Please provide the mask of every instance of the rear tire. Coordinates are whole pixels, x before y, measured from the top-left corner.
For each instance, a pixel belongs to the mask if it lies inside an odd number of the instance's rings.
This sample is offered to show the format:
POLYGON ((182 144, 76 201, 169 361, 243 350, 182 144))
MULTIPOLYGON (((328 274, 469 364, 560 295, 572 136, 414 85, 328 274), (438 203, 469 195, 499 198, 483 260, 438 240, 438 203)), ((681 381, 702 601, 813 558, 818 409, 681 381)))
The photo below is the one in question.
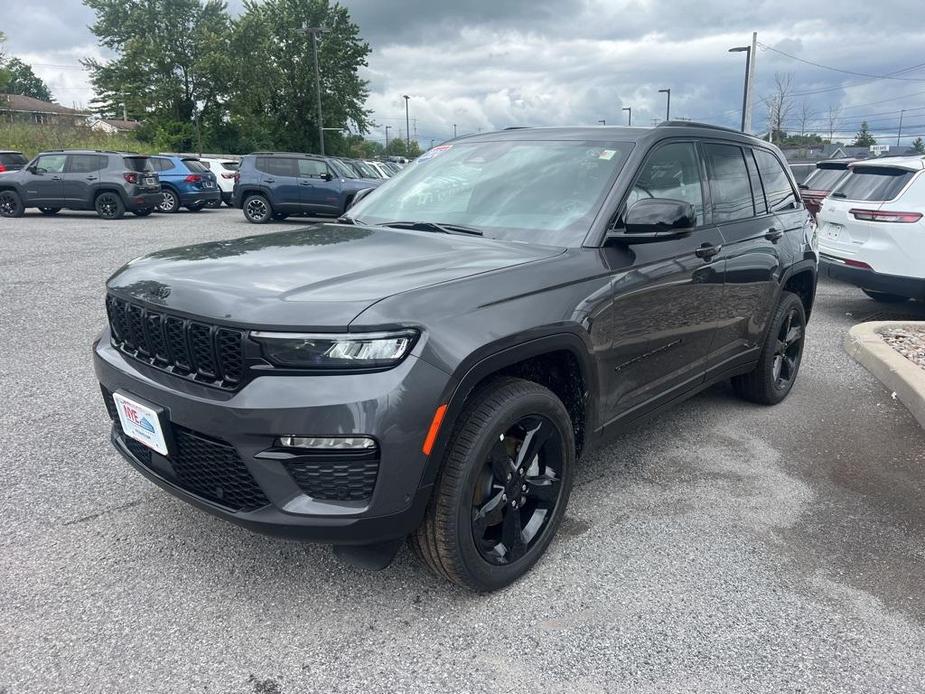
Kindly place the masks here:
POLYGON ((895 303, 903 303, 909 300, 909 297, 883 292, 862 289, 862 291, 869 297, 880 303, 894 304, 895 303))
POLYGON ((52 216, 58 213, 63 208, 55 207, 40 207, 39 210, 42 214, 48 216, 52 216))
POLYGON ((242 206, 243 213, 247 221, 256 224, 263 224, 269 222, 273 216, 273 212, 269 202, 263 195, 257 194, 253 194, 246 197, 242 206))
POLYGON ((176 213, 180 208, 179 196, 176 192, 168 188, 162 189, 162 200, 155 208, 158 212, 167 213, 176 213))
POLYGON ((24 207, 21 198, 17 192, 10 190, 0 192, 0 216, 10 218, 18 218, 23 216, 24 212, 24 207))
POLYGON ((96 196, 94 203, 94 207, 99 217, 108 220, 114 220, 121 219, 125 213, 125 206, 119 194, 111 191, 103 191, 96 196))
POLYGON ((789 394, 797 377, 802 358, 806 322, 804 305, 797 294, 784 291, 771 321, 757 365, 752 372, 732 378, 732 385, 737 394, 745 400, 761 404, 772 405, 779 403, 789 394))
POLYGON ((416 554, 434 573, 468 589, 481 592, 499 589, 520 578, 539 560, 551 542, 564 514, 572 484, 575 450, 572 423, 562 402, 547 388, 523 379, 502 378, 490 382, 474 392, 459 419, 443 457, 443 462, 424 521, 408 540, 416 554))

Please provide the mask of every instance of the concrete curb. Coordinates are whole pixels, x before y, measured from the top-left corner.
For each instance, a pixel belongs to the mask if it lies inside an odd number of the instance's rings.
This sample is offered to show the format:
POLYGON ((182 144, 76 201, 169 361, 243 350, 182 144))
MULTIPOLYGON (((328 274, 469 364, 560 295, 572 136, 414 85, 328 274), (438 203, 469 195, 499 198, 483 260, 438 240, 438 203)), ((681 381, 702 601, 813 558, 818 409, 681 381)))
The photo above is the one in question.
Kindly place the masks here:
POLYGON ((849 331, 845 339, 844 346, 848 354, 862 365, 890 389, 909 410, 923 428, 925 428, 925 371, 898 353, 882 339, 879 332, 886 328, 897 328, 915 324, 915 321, 873 321, 855 325, 849 331))

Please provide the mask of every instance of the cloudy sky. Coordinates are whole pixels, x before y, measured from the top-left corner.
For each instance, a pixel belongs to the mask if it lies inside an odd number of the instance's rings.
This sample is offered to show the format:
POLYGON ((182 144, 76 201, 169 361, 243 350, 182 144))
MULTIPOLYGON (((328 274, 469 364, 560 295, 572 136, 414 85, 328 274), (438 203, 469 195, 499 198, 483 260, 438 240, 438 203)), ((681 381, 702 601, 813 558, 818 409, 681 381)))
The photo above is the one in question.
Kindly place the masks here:
MULTIPOLYGON (((740 118, 744 54, 729 54, 728 48, 749 43, 752 30, 759 33, 754 129, 765 128, 767 113, 759 98, 771 93, 776 73, 791 73, 796 95, 788 129, 799 131, 799 111, 808 110, 807 130, 826 131, 829 106, 841 106, 840 133, 852 135, 864 117, 881 142, 895 142, 900 110, 904 109, 903 142, 925 133, 925 3, 921 0, 844 0, 837 4, 791 0, 753 0, 747 4, 730 0, 343 0, 373 49, 365 76, 372 88, 369 103, 379 127, 370 136, 384 138, 384 125, 392 125, 391 136, 404 129, 403 93, 411 96, 412 133, 425 146, 452 136, 454 122, 460 134, 515 125, 625 123, 622 107, 632 107, 634 124, 649 124, 665 115, 665 96, 657 90, 671 88, 671 115, 736 127, 740 118)), ((78 0, 0 0, 1 30, 8 34, 7 51, 31 63, 62 104, 87 103, 92 95, 77 60, 86 56, 106 57, 87 28, 94 17, 78 0)), ((240 0, 229 0, 233 12, 240 8, 240 0)))

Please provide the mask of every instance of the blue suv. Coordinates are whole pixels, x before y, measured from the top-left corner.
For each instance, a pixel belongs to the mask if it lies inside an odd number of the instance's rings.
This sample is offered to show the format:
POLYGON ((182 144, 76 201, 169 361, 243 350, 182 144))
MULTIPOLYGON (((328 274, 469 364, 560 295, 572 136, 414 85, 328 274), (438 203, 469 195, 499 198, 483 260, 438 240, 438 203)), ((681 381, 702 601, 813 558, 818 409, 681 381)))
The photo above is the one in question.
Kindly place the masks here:
POLYGON ((333 158, 301 153, 254 153, 242 158, 232 197, 233 206, 242 209, 247 220, 252 223, 266 223, 272 219, 281 220, 291 215, 315 215, 336 216, 343 215, 358 192, 378 186, 381 181, 356 178, 352 171, 341 162, 333 158))
POLYGON ((160 212, 172 213, 178 211, 181 206, 197 213, 210 202, 220 201, 221 195, 215 175, 203 164, 194 157, 187 157, 176 155, 158 155, 150 157, 150 161, 159 175, 163 199, 156 209, 160 212))

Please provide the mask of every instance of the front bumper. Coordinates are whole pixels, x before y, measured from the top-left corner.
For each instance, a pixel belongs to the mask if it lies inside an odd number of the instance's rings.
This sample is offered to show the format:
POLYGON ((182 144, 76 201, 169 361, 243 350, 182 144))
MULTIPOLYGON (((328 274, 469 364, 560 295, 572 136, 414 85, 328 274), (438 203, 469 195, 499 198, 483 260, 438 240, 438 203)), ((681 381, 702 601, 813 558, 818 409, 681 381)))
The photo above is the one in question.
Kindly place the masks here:
MULTIPOLYGON (((436 368, 411 356, 390 371, 357 375, 317 376, 260 376, 235 393, 184 380, 140 363, 111 346, 107 330, 94 346, 94 368, 104 391, 121 392, 164 408, 169 435, 175 438, 167 459, 125 438, 115 418, 111 438, 116 449, 146 477, 179 498, 213 514, 265 534, 335 544, 371 544, 401 538, 413 531, 423 518, 431 487, 421 485, 427 460, 420 448, 448 377, 436 368), (316 498, 292 469, 300 461, 274 445, 277 437, 288 434, 324 436, 354 434, 373 436, 378 444, 378 467, 368 498, 316 498), (253 484, 260 501, 236 508, 234 503, 225 503, 222 487, 229 463, 244 467, 232 484, 253 484), (206 452, 193 461, 179 443, 182 435, 232 452, 233 461, 206 452), (181 471, 193 469, 194 478, 181 471)), ((314 469, 315 478, 344 473, 323 465, 314 469)))
POLYGON ((822 254, 820 260, 820 275, 852 284, 860 288, 914 298, 925 299, 925 279, 882 274, 872 270, 854 267, 845 264, 835 257, 822 254))

